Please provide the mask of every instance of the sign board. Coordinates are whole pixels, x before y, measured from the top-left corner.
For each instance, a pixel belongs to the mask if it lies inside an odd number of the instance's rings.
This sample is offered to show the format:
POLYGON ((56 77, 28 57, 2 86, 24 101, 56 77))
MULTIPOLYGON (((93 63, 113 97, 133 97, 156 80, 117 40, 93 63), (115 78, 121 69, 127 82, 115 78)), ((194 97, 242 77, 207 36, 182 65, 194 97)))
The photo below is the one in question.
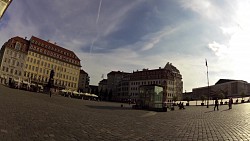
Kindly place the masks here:
POLYGON ((0 0, 0 19, 1 19, 4 13, 8 7, 9 5, 12 1, 13 0, 0 0))

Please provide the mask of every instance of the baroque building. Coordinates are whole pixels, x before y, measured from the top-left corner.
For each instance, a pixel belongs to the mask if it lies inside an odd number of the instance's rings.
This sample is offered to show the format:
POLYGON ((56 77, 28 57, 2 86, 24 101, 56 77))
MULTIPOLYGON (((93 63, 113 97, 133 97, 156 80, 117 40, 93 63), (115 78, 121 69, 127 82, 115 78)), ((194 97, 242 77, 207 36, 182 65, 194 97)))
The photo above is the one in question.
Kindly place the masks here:
POLYGON ((108 80, 107 78, 108 83, 107 88, 108 86, 108 90, 112 92, 112 100, 119 101, 128 101, 136 102, 139 98, 139 88, 140 86, 149 85, 158 85, 163 87, 163 93, 164 99, 163 97, 164 102, 170 103, 172 102, 174 97, 178 98, 176 99, 181 101, 182 97, 183 85, 182 76, 177 68, 170 63, 167 63, 164 68, 152 69, 153 70, 145 69, 144 69, 140 71, 134 71, 131 73, 126 73, 118 71, 117 72, 113 71, 108 74, 108 80))
POLYGON ((18 37, 14 37, 5 42, 0 51, 0 66, 1 70, 0 71, 1 75, 0 76, 0 82, 3 84, 8 84, 10 79, 14 80, 15 81, 23 80, 24 79, 23 72, 24 72, 23 67, 24 67, 27 54, 28 50, 29 42, 26 40, 22 38, 18 37))
POLYGON ((176 99, 181 101, 182 97, 183 85, 182 76, 177 68, 170 63, 167 63, 164 68, 159 67, 158 69, 148 70, 150 69, 144 69, 141 71, 137 71, 133 72, 130 76, 130 83, 129 94, 132 101, 136 101, 138 99, 139 91, 139 87, 143 85, 158 85, 163 87, 163 94, 164 98, 163 98, 165 102, 172 102, 174 97, 178 98, 176 99))
POLYGON ((50 43, 49 41, 45 41, 39 38, 32 36, 29 40, 18 37, 11 38, 9 41, 4 44, 1 50, 1 76, 5 78, 5 82, 10 78, 16 79, 20 79, 23 81, 27 81, 34 84, 44 85, 45 86, 48 82, 51 70, 55 71, 54 72, 54 86, 59 89, 64 88, 70 90, 78 90, 78 82, 81 65, 80 64, 80 60, 75 54, 75 53, 59 46, 54 43, 50 43))

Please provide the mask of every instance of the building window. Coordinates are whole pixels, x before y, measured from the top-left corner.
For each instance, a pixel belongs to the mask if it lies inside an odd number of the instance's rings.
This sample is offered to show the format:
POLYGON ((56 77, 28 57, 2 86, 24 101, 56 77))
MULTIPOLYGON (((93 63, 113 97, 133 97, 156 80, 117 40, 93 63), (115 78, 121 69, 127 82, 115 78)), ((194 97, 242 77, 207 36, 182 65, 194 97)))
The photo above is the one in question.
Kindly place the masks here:
POLYGON ((34 66, 32 66, 32 71, 34 71, 34 66))
POLYGON ((20 43, 16 42, 15 49, 20 50, 21 46, 20 43))

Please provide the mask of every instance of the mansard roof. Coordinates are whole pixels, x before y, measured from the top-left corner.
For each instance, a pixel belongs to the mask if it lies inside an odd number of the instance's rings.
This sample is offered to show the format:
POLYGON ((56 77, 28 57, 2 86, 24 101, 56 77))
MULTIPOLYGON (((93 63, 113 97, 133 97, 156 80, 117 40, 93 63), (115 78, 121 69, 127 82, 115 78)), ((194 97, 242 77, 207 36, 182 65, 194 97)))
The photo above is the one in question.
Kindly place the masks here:
POLYGON ((30 39, 30 43, 29 50, 35 51, 41 54, 48 55, 56 58, 78 66, 80 66, 80 60, 73 51, 71 51, 60 46, 56 45, 56 43, 52 43, 48 41, 45 41, 37 37, 33 36, 30 39))

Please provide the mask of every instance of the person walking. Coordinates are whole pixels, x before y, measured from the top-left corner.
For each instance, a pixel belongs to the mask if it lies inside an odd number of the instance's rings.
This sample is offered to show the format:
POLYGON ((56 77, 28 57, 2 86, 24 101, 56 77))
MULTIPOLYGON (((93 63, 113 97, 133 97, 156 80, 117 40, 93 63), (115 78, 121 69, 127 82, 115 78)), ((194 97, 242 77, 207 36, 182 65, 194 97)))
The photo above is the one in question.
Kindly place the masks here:
POLYGON ((50 98, 52 95, 52 88, 50 88, 49 90, 50 98))
POLYGON ((217 106, 217 110, 219 110, 218 105, 219 107, 218 98, 216 98, 215 103, 214 112, 217 106))
POLYGON ((231 97, 229 100, 229 109, 232 109, 233 99, 231 97))

